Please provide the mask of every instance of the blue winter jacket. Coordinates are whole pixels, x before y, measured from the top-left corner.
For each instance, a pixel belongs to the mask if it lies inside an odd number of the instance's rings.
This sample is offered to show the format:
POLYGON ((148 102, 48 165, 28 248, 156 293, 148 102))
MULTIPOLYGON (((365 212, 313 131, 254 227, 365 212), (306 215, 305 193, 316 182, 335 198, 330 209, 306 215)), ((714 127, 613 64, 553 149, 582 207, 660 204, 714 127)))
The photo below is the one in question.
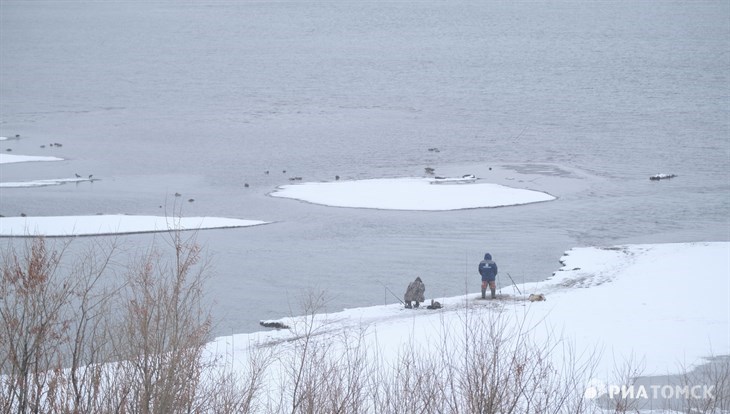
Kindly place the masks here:
POLYGON ((494 281, 498 272, 498 268, 496 263, 490 259, 492 259, 491 254, 486 253, 483 260, 479 263, 478 269, 482 279, 482 281, 494 281))

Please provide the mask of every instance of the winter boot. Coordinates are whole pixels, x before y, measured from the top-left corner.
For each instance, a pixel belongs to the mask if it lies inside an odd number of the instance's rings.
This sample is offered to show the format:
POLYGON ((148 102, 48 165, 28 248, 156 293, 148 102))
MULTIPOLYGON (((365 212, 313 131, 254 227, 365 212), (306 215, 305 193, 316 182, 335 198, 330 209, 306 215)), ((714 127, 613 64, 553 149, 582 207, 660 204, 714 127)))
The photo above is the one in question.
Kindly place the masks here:
POLYGON ((481 291, 481 297, 482 299, 486 299, 486 288, 482 288, 481 291))
POLYGON ((496 291, 493 287, 491 290, 491 297, 492 299, 496 299, 496 291))

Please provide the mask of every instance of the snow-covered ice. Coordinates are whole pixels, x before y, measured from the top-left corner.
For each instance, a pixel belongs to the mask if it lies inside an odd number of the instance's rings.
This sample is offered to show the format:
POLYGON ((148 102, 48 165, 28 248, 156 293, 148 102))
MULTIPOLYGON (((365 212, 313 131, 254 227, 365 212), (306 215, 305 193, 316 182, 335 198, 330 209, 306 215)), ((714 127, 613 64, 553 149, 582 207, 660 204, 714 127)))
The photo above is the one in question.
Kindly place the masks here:
POLYGON ((89 216, 21 217, 0 217, 0 236, 7 237, 47 236, 51 237, 62 236, 79 236, 163 232, 175 230, 190 230, 243 227, 268 224, 264 221, 211 217, 175 217, 124 215, 93 215, 89 216))
POLYGON ((17 155, 0 153, 0 164, 18 163, 25 162, 48 161, 61 161, 64 159, 60 158, 51 156, 39 156, 17 155))
POLYGON ((310 182, 281 186, 269 195, 276 197, 290 198, 317 204, 340 207, 369 208, 375 209, 439 211, 516 205, 554 200, 553 196, 545 193, 531 190, 513 188, 493 183, 482 183, 474 179, 446 179, 408 177, 404 178, 388 178, 326 182, 310 182))
MULTIPOLYGON (((40 217, 0 217, 0 237, 29 237, 34 236, 63 237, 163 232, 178 230, 194 230, 245 227, 270 223, 265 221, 215 217, 176 217, 137 215, 117 215, 48 216, 40 217)), ((12 182, 0 182, 0 189, 39 187, 58 185, 72 182, 99 181, 95 178, 77 178, 65 178, 12 182)), ((64 159, 55 157, 14 155, 0 153, 0 164, 36 161, 58 161, 64 159)))
POLYGON ((60 178, 58 179, 48 179, 28 181, 14 182, 0 182, 0 188, 21 188, 38 187, 60 185, 68 183, 78 183, 88 181, 97 181, 92 179, 84 178, 60 178))

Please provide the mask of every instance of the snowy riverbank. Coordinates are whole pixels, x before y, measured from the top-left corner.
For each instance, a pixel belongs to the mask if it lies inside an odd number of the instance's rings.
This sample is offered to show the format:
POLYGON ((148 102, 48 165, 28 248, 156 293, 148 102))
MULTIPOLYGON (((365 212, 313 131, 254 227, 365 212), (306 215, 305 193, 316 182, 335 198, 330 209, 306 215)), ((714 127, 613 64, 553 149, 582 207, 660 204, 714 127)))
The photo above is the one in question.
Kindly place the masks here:
MULTIPOLYGON (((314 332, 313 339, 317 344, 336 343, 344 338, 358 337, 379 361, 394 364, 406 350, 414 348, 429 353, 429 344, 444 344, 455 353, 462 345, 463 327, 467 319, 488 321, 509 330, 527 334, 531 343, 562 344, 549 353, 556 367, 566 364, 567 358, 579 356, 592 366, 591 383, 608 383, 615 381, 617 369, 628 364, 641 376, 672 374, 705 363, 709 357, 730 354, 730 320, 728 312, 730 301, 730 242, 715 242, 574 248, 560 260, 565 265, 545 282, 511 286, 505 284, 506 275, 499 276, 502 285, 497 300, 480 300, 475 292, 460 297, 434 298, 444 306, 441 310, 407 310, 399 303, 282 319, 274 321, 291 328, 220 337, 210 343, 208 349, 211 354, 227 361, 233 370, 244 370, 251 350, 261 346, 276 347, 277 360, 288 361, 297 348, 287 345, 301 338, 302 332, 314 332), (529 302, 526 297, 532 293, 543 293, 547 301, 529 302)), ((392 287, 398 295, 406 288, 392 287)), ((429 303, 428 279, 426 283, 426 299, 429 303)), ((478 286, 479 280, 474 280, 471 286, 478 286)))

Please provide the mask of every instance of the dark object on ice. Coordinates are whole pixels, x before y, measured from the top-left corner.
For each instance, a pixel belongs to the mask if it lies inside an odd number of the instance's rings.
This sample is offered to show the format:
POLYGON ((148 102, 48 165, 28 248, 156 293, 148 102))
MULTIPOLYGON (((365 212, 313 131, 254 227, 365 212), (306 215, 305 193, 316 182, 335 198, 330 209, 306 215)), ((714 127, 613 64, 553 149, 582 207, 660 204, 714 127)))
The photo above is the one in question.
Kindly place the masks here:
POLYGON ((244 186, 245 188, 249 188, 249 184, 247 183, 245 183, 244 186))
POLYGON ((181 194, 177 192, 173 195, 175 195, 175 197, 180 197, 181 195, 181 194))
POLYGON ((431 152, 437 152, 437 153, 441 151, 438 148, 434 147, 432 148, 428 148, 428 151, 431 152))
POLYGON ((655 174, 657 175, 650 176, 649 179, 653 181, 656 181, 664 179, 669 179, 677 177, 677 175, 673 174, 655 174))
POLYGON ((20 213, 20 216, 22 217, 26 217, 28 216, 24 213, 20 213))
POLYGON ((11 152, 13 150, 9 148, 5 150, 8 152, 11 152))
POLYGON ((441 309, 442 307, 442 306, 439 301, 434 301, 432 298, 431 303, 428 307, 427 305, 427 309, 441 309))
POLYGON ((191 203, 195 201, 193 198, 191 198, 187 201, 191 203))
POLYGON ((432 175, 435 171, 435 169, 431 167, 425 167, 425 171, 427 174, 432 175))
POLYGON ((409 284, 405 293, 404 296, 405 307, 409 309, 413 307, 418 309, 420 302, 424 302, 425 286, 419 276, 414 281, 409 284), (412 302, 416 303, 412 306, 412 302))
POLYGON ((335 177, 335 180, 339 180, 340 178, 339 174, 338 176, 337 174, 335 177))
POLYGON ((270 328, 281 329, 290 329, 288 326, 280 322, 272 321, 260 321, 260 325, 264 327, 270 328))
POLYGON ((301 181, 302 179, 302 177, 297 176, 295 177, 290 177, 289 180, 292 181, 301 181))
POLYGON ((77 178, 81 178, 81 176, 77 173, 75 173, 75 177, 77 178))

